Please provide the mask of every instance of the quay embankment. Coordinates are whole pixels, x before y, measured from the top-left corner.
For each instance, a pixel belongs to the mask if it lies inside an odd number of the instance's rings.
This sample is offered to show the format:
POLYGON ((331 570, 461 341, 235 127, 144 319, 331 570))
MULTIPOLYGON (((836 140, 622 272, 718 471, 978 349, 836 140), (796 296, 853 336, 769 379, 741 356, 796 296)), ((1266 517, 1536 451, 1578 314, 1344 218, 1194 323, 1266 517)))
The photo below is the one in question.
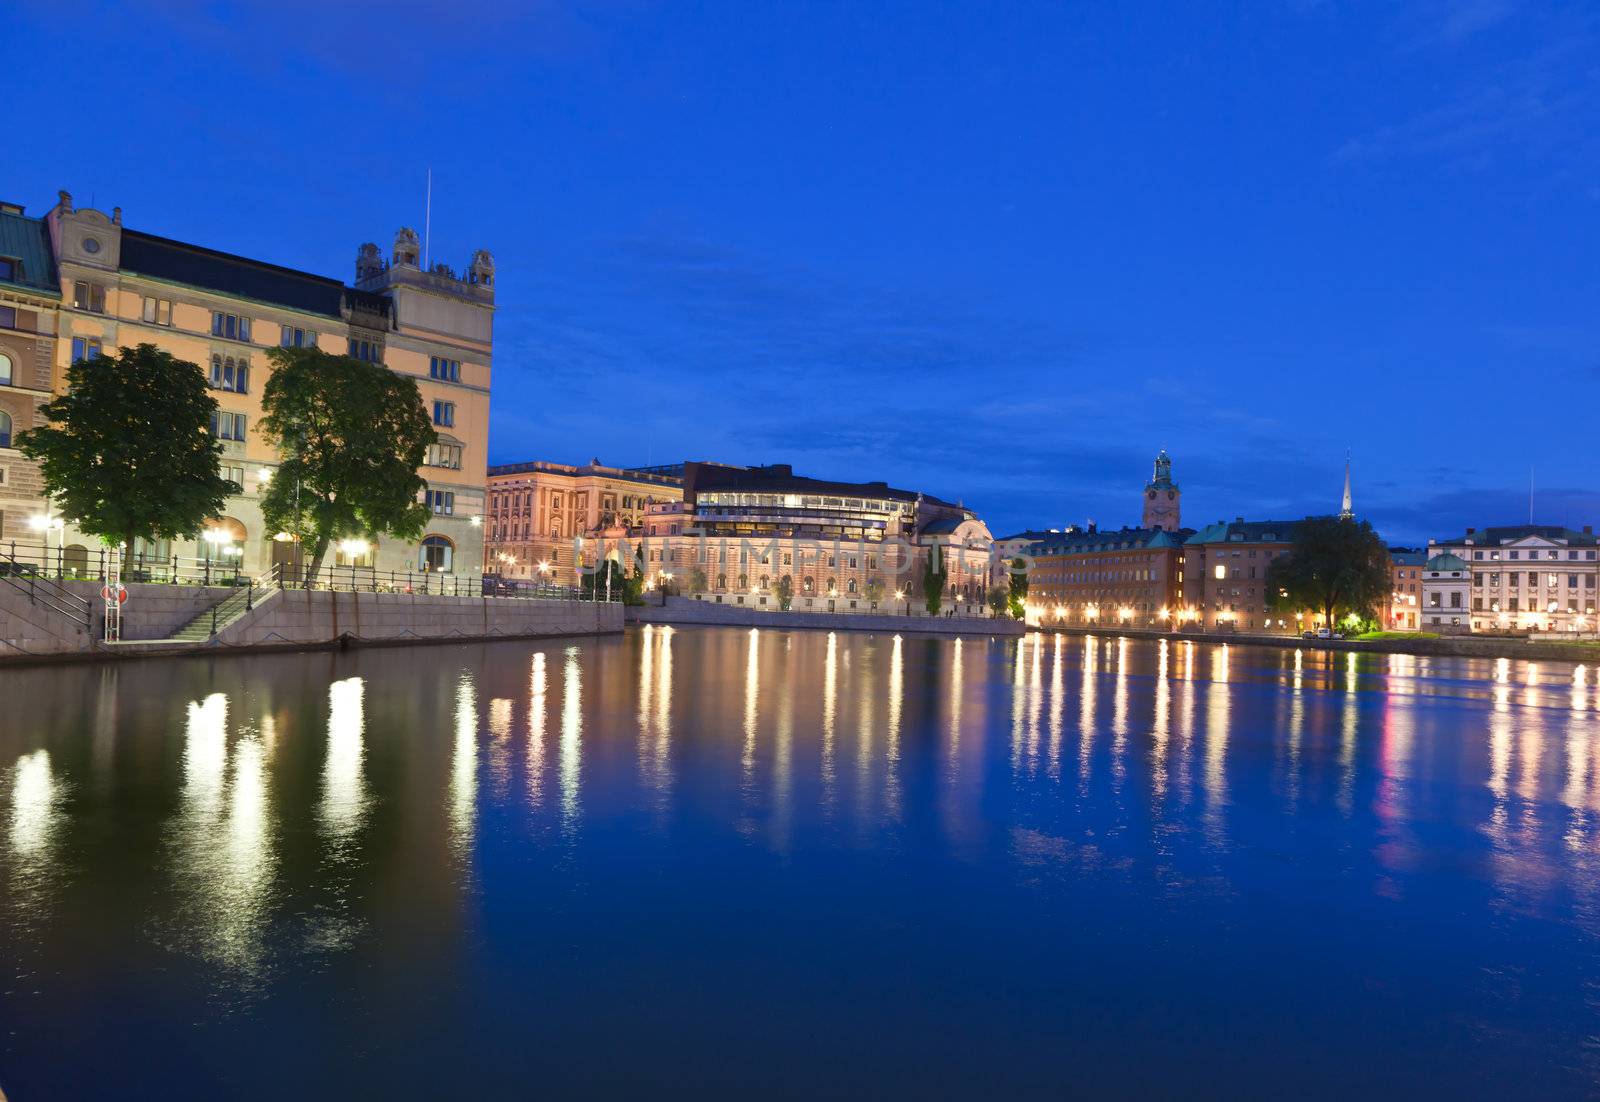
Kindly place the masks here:
POLYGON ((0 585, 0 663, 104 660, 215 652, 412 644, 618 633, 624 629, 621 604, 558 598, 493 597, 316 589, 244 589, 160 584, 128 584, 120 641, 104 643, 100 583, 68 581, 34 586, 0 585))
POLYGON ((1074 636, 1123 637, 1154 640, 1170 640, 1358 652, 1411 654, 1424 656, 1591 662, 1600 660, 1600 642, 1555 640, 1541 641, 1502 637, 1456 636, 1370 639, 1309 639, 1299 636, 1223 632, 1163 631, 1101 627, 1092 628, 1039 625, 1028 630, 1074 636))
POLYGON ((911 614, 785 610, 721 604, 673 595, 662 604, 659 598, 649 599, 644 605, 626 608, 626 618, 629 623, 711 626, 724 626, 885 633, 915 633, 953 636, 1021 636, 1028 630, 1022 622, 1003 617, 930 615, 920 609, 911 614))

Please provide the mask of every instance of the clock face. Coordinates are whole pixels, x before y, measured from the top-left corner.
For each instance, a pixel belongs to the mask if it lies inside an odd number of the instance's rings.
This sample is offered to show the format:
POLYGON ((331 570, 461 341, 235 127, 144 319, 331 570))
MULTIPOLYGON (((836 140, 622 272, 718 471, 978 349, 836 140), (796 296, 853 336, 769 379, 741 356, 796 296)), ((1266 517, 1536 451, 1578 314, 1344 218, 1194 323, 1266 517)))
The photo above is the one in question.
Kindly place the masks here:
POLYGON ((89 237, 83 240, 82 245, 83 250, 91 255, 96 254, 100 251, 101 245, 97 238, 89 237))

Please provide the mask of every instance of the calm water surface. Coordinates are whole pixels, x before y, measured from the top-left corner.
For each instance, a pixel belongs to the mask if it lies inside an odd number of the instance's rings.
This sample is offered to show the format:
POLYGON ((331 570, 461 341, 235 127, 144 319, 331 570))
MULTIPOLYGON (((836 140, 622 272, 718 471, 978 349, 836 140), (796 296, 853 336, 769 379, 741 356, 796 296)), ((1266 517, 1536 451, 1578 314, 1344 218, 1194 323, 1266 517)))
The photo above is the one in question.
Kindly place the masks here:
POLYGON ((1342 655, 1107 639, 948 640, 802 632, 644 628, 621 638, 210 659, 0 673, 0 1085, 14 1102, 83 1097, 479 1097, 643 1093, 923 1095, 1588 1096, 1600 1087, 1600 679, 1581 665, 1342 655))

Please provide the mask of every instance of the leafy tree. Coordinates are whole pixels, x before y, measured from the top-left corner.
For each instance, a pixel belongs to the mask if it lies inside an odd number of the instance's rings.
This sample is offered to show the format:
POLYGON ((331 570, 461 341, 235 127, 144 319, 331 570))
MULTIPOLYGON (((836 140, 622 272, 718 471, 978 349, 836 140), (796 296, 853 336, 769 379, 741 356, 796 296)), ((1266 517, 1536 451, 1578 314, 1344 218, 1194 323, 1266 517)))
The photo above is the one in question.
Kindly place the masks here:
POLYGON ((987 603, 992 613, 996 616, 1004 615, 1009 611, 1010 597, 1009 587, 997 584, 989 588, 987 596, 987 603))
POLYGON ((707 588, 708 580, 705 571, 695 566, 689 573, 688 587, 691 594, 703 594, 707 588))
POLYGON ((775 592, 780 610, 788 611, 791 607, 793 594, 793 581, 790 575, 786 574, 781 576, 776 587, 775 592))
POLYGON ((605 600, 608 592, 611 600, 619 600, 628 605, 642 604, 642 576, 636 572, 630 575, 626 573, 621 563, 608 557, 593 572, 582 575, 580 584, 587 599, 605 600))
POLYGON ((1030 579, 1026 571, 1027 561, 1020 556, 1012 560, 1008 586, 1008 605, 1010 614, 1014 619, 1021 620, 1025 618, 1025 608, 1030 579))
POLYGON ((22 433, 17 445, 24 455, 39 462, 45 486, 64 518, 113 547, 136 541, 193 537, 206 520, 222 513, 226 497, 243 489, 220 476, 221 442, 208 430, 219 405, 209 392, 201 368, 147 343, 76 363, 67 370, 68 390, 41 408, 51 423, 22 433))
POLYGON ((940 610, 944 591, 948 581, 948 569, 939 548, 935 547, 932 551, 923 579, 923 591, 927 611, 932 615, 936 615, 940 610))
POLYGON ((431 512, 418 499, 426 484, 417 472, 436 436, 416 382, 379 365, 310 348, 277 348, 267 354, 274 368, 263 390, 260 429, 265 439, 280 450, 284 460, 262 499, 261 508, 270 530, 290 533, 311 547, 308 582, 315 576, 331 542, 347 537, 389 535, 412 542, 423 534, 431 512))
POLYGON ((1368 521, 1326 516, 1308 518, 1301 522, 1291 551, 1274 559, 1267 572, 1265 583, 1270 605, 1279 610, 1310 609, 1321 613, 1327 626, 1335 625, 1342 611, 1364 618, 1372 616, 1391 591, 1391 562, 1385 545, 1368 521))
POLYGON ((871 606, 875 608, 884 598, 886 587, 882 577, 872 577, 867 583, 865 589, 865 595, 871 606))

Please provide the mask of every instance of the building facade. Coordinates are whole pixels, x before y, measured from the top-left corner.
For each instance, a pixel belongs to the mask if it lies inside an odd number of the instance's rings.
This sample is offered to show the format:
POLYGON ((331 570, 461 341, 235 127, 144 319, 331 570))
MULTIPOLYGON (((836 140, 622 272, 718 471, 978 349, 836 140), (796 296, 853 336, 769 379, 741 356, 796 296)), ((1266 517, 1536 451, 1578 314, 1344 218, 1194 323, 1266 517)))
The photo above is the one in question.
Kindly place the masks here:
POLYGON ((1390 548, 1391 576, 1391 592, 1382 616, 1382 623, 1386 630, 1419 631, 1422 603, 1422 574, 1428 555, 1423 551, 1405 548, 1390 548))
MULTIPOLYGON (((416 380, 439 437, 421 470, 433 519, 419 543, 380 539, 350 540, 329 552, 334 565, 401 571, 472 572, 481 565, 495 282, 494 262, 486 250, 475 253, 464 276, 439 263, 423 269, 415 232, 402 228, 387 261, 374 243, 358 248, 354 284, 124 228, 120 207, 109 213, 79 207, 65 191, 45 219, 59 279, 61 313, 52 384, 59 391, 72 361, 144 342, 156 345, 203 370, 221 407, 212 430, 223 442, 223 474, 244 488, 195 538, 130 549, 151 560, 219 557, 252 574, 301 560, 299 545, 265 529, 259 498, 278 466, 280 456, 259 437, 260 395, 269 370, 267 351, 274 347, 313 347, 374 362, 416 380)), ((70 549, 93 546, 93 540, 69 528, 64 536, 70 549)))
POLYGON ((848 483, 798 477, 787 464, 747 468, 710 463, 686 463, 682 503, 654 507, 647 513, 643 566, 648 584, 713 602, 772 609, 780 606, 780 594, 787 579, 791 610, 829 612, 900 611, 924 607, 923 580, 931 562, 943 562, 946 575, 942 608, 964 615, 985 615, 985 600, 993 577, 992 538, 984 523, 963 506, 878 482, 848 483))
POLYGON ((1468 607, 1471 591, 1471 575, 1468 562, 1456 555, 1446 552, 1430 556, 1423 567, 1421 624, 1425 630, 1440 634, 1465 634, 1471 630, 1468 607))
POLYGON ((1030 552, 1033 562, 1027 601, 1030 622, 1046 624, 1062 623, 1080 626, 1175 627, 1184 621, 1185 531, 1147 527, 1100 531, 1092 525, 1085 529, 1070 528, 1036 543, 1030 552))
POLYGON ((1186 618, 1200 629, 1282 633, 1298 632, 1318 625, 1272 607, 1265 579, 1273 560, 1290 552, 1301 522, 1280 520, 1248 521, 1238 517, 1233 523, 1220 521, 1197 531, 1185 542, 1185 590, 1186 618))
POLYGON ((1164 448, 1155 459, 1152 480, 1145 486, 1143 507, 1142 528, 1176 532, 1181 529, 1181 490, 1172 479, 1172 461, 1164 448))
MULTIPOLYGON (((1460 615, 1473 632, 1496 634, 1549 633, 1587 635, 1596 632, 1597 587, 1600 583, 1600 544, 1590 525, 1576 531, 1562 526, 1524 525, 1468 529, 1463 536, 1429 541, 1430 575, 1433 557, 1448 555, 1462 560, 1469 580, 1460 615)), ((1435 596, 1447 602, 1451 590, 1425 582, 1423 629, 1434 630, 1433 616, 1446 621, 1453 612, 1448 604, 1434 605, 1435 596)))
POLYGON ((0 202, 0 541, 29 540, 47 542, 54 538, 53 522, 37 463, 24 457, 16 447, 20 433, 43 423, 39 410, 53 396, 61 291, 45 221, 26 216, 22 205, 0 202))
POLYGON ((577 560, 591 543, 611 551, 619 541, 643 536, 647 507, 681 502, 683 494, 682 476, 663 469, 634 469, 605 466, 596 459, 583 466, 537 461, 489 467, 484 571, 507 578, 578 584, 577 560))

